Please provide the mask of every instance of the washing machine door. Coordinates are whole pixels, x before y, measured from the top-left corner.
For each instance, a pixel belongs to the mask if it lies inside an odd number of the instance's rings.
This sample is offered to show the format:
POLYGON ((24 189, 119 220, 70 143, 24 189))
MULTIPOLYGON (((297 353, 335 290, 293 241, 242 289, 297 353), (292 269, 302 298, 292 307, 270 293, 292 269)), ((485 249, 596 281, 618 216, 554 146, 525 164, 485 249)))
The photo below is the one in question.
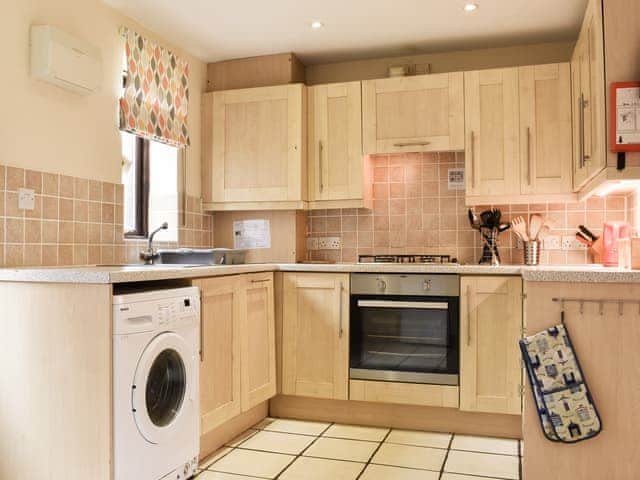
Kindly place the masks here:
POLYGON ((180 421, 186 403, 190 397, 193 362, 193 354, 184 340, 175 333, 167 332, 157 336, 152 340, 144 351, 138 364, 132 386, 132 411, 138 429, 143 437, 149 442, 155 444, 164 444, 181 428, 180 421))

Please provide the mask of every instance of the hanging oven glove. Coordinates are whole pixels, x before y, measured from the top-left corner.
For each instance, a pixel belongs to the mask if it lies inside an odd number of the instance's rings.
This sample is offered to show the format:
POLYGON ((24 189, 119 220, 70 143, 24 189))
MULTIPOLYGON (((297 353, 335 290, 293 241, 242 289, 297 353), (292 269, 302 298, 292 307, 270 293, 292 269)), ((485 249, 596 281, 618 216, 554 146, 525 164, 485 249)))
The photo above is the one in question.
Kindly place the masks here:
POLYGON ((565 325, 561 324, 529 337, 520 340, 520 348, 527 371, 543 432, 547 439, 555 442, 574 443, 594 437, 601 431, 602 426, 601 421, 585 380, 565 325))

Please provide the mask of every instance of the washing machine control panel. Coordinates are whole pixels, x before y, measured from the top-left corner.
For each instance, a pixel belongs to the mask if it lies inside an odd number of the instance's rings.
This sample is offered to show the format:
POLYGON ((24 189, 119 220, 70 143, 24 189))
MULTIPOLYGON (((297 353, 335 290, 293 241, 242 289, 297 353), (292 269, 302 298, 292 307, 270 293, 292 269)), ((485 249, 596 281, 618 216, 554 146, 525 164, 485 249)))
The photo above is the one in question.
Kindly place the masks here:
POLYGON ((198 299, 186 295, 185 297, 172 299, 161 302, 157 302, 156 307, 156 318, 158 325, 162 325, 168 327, 180 324, 186 319, 190 319, 199 313, 199 304, 198 299))

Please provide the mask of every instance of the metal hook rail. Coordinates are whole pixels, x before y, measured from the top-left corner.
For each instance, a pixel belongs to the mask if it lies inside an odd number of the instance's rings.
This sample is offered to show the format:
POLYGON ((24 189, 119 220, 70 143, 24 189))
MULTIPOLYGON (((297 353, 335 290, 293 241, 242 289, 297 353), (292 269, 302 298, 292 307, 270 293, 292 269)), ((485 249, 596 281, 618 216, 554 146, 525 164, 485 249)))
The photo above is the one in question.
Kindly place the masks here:
POLYGON ((584 299, 567 297, 569 298, 552 298, 552 302, 557 302, 561 304, 562 315, 564 312, 564 303, 580 303, 580 313, 584 313, 584 304, 586 303, 599 304, 599 312, 602 316, 604 312, 604 304, 618 304, 618 312, 621 317, 624 312, 624 305, 629 304, 638 306, 638 312, 640 315, 640 300, 618 299, 584 299))

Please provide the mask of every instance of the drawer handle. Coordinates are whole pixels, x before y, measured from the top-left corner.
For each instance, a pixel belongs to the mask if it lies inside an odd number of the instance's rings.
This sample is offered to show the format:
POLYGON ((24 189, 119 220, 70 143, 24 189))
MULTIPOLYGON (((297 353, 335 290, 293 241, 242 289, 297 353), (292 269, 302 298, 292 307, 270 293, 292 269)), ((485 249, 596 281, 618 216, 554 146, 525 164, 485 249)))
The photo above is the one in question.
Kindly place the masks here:
POLYGON ((471 342, 471 287, 467 286, 467 322, 467 331, 466 340, 467 346, 470 346, 471 342))
POLYGON ((322 141, 319 141, 319 185, 320 193, 323 193, 324 189, 323 170, 323 145, 322 141))
POLYGON ((339 288, 339 338, 343 338, 343 283, 341 282, 340 281, 339 288))
POLYGON ((422 141, 420 142, 402 142, 394 143, 394 146, 397 147, 419 146, 426 146, 430 145, 430 142, 422 141))

